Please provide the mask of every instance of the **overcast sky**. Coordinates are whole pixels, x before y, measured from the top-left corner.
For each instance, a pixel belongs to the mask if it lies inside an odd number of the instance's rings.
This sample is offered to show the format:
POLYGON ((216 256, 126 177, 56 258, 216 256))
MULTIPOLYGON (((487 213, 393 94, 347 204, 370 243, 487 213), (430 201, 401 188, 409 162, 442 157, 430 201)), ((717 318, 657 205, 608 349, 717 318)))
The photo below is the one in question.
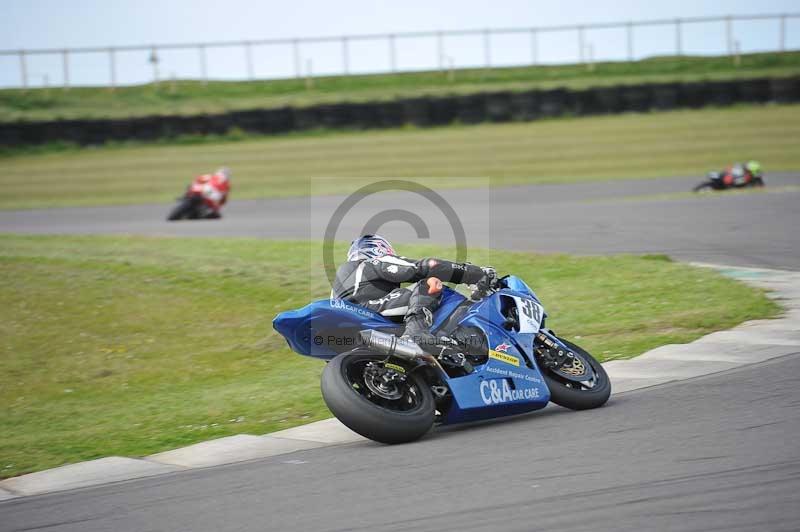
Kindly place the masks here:
MULTIPOLYGON (((212 41, 329 36, 474 28, 539 27, 559 25, 715 15, 800 12, 800 4, 794 0, 729 1, 675 0, 664 2, 622 0, 498 1, 450 0, 358 1, 354 0, 278 2, 231 0, 0 0, 0 50, 212 41)), ((257 77, 284 77, 294 75, 295 61, 291 46, 262 46, 253 48, 253 66, 257 77)), ((396 66, 400 69, 435 68, 439 62, 435 38, 421 39, 398 39, 396 43, 396 66)), ((681 36, 684 53, 723 53, 726 41, 724 24, 685 25, 681 36)), ((390 65, 388 41, 350 42, 349 47, 349 68, 356 72, 386 71, 390 65)), ((527 64, 534 58, 530 34, 492 37, 490 57, 493 65, 527 64)), ((577 35, 573 33, 546 33, 537 37, 536 60, 549 63, 572 62, 578 58, 577 35)), ((310 66, 315 74, 342 72, 342 43, 301 45, 299 62, 304 70, 310 66)), ((778 25, 774 22, 734 23, 734 37, 744 51, 769 50, 778 46, 778 25)), ((246 56, 243 49, 210 49, 206 57, 208 75, 214 79, 246 78, 246 56)), ((674 53, 676 44, 674 26, 635 30, 633 51, 637 57, 674 53)), ((444 61, 459 66, 481 65, 485 60, 483 36, 444 38, 444 61)), ((70 77, 75 84, 106 84, 109 78, 109 60, 105 53, 70 57, 70 77)), ((586 32, 585 42, 597 59, 623 59, 628 52, 624 30, 597 30, 586 32)), ((161 76, 200 77, 200 60, 197 50, 159 53, 161 76)), ((146 52, 117 53, 117 77, 121 83, 148 82, 153 74, 146 52)), ((63 79, 61 56, 28 56, 27 67, 31 84, 60 84, 63 79)), ((19 85, 21 74, 18 57, 0 57, 0 86, 19 85)), ((800 18, 787 23, 787 47, 800 49, 800 18)))

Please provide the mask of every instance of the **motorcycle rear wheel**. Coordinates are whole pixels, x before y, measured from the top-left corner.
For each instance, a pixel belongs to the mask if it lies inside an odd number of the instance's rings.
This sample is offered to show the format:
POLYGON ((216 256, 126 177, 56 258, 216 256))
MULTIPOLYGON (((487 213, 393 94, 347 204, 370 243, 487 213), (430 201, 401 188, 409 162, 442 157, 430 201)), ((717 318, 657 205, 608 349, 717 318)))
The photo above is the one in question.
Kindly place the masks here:
POLYGON ((609 376, 601 364, 590 354, 578 346, 563 339, 559 338, 581 362, 590 366, 596 378, 590 387, 587 383, 582 383, 565 379, 543 366, 542 374, 551 394, 550 400, 559 405, 574 410, 585 410, 600 407, 608 401, 611 393, 611 385, 609 376))
POLYGON ((397 372, 404 380, 389 384, 389 388, 379 388, 384 382, 373 380, 368 383, 370 368, 382 368, 387 356, 364 350, 356 350, 337 355, 327 364, 322 374, 321 388, 324 401, 335 417, 356 433, 378 442, 390 444, 404 443, 419 439, 432 428, 435 416, 435 402, 430 388, 420 374, 411 371, 397 372))

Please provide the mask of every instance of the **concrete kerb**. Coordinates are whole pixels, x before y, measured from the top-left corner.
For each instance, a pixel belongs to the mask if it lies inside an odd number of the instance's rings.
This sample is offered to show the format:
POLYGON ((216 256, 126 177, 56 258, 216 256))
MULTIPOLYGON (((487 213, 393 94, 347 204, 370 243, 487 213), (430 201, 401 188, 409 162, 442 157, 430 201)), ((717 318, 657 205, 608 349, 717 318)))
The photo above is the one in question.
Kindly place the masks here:
POLYGON ((200 468, 244 461, 289 453, 323 446, 327 443, 308 440, 294 440, 282 438, 277 438, 272 435, 260 436, 242 434, 238 435, 211 440, 185 447, 148 456, 146 460, 151 462, 188 468, 200 468))
POLYGON ((18 477, 8 479, 0 483, 0 489, 18 496, 39 494, 85 487, 169 473, 182 469, 177 467, 149 462, 144 460, 120 457, 108 457, 95 460, 67 465, 18 477))
POLYGON ((324 420, 273 433, 269 435, 276 438, 284 438, 294 440, 318 442, 331 445, 348 443, 365 440, 365 438, 350 430, 334 418, 324 420))
POLYGON ((768 295, 783 305, 786 310, 780 318, 769 320, 754 320, 743 323, 729 330, 712 333, 688 344, 673 344, 659 347, 633 359, 612 361, 604 365, 611 379, 615 393, 622 392, 723 371, 743 365, 756 363, 800 351, 800 273, 756 268, 738 268, 694 262, 694 266, 712 268, 730 277, 769 290, 768 295))
MULTIPOLYGON (((778 319, 748 321, 730 330, 713 333, 688 344, 662 346, 633 359, 612 361, 603 365, 610 375, 615 394, 727 370, 744 365, 761 362, 800 351, 800 272, 723 266, 698 263, 694 266, 715 268, 724 274, 756 286, 770 290, 770 296, 784 306, 786 312, 778 319)), ((244 434, 208 441, 139 459, 112 457, 64 466, 0 481, 0 501, 12 500, 17 497, 92 486, 179 471, 185 469, 208 467, 285 454, 308 449, 364 441, 363 437, 351 431, 333 418, 261 436, 244 434)))

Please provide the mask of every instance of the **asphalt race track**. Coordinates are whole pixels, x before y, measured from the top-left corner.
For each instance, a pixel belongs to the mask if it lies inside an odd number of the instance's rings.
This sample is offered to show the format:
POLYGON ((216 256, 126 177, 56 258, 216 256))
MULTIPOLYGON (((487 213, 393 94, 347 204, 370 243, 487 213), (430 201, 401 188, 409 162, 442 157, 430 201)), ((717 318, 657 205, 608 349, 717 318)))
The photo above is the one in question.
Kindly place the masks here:
MULTIPOLYGON (((700 180, 694 177, 560 185, 541 185, 491 189, 449 190, 441 193, 457 212, 473 245, 501 249, 582 254, 633 253, 666 253, 675 259, 781 269, 800 269, 800 174, 768 175, 766 191, 728 192, 693 195, 687 192, 700 180)), ((253 200, 231 201, 224 211, 224 220, 168 223, 163 221, 171 205, 156 205, 5 211, 0 211, 0 232, 88 234, 99 233, 189 236, 238 236, 287 239, 321 239, 326 221, 344 199, 343 195, 308 199, 253 200)), ((453 233, 449 223, 428 200, 411 194, 384 192, 358 204, 341 223, 336 237, 347 241, 360 232, 372 214, 390 209, 404 209, 423 217, 434 242, 453 245, 453 233)), ((416 234, 405 222, 388 227, 388 236, 397 241, 418 241, 416 234)))
MULTIPOLYGON (((700 378, 614 395, 606 408, 577 413, 556 407, 512 419, 435 431, 417 443, 393 447, 367 442, 318 449, 233 465, 178 473, 61 493, 15 499, 0 503, 0 532, 29 530, 68 531, 367 530, 406 530, 711 531, 800 531, 800 395, 797 390, 800 352, 770 361, 700 378)), ((492 191, 489 205, 491 228, 484 237, 495 248, 590 254, 613 253, 666 253, 678 259, 799 270, 800 262, 800 175, 768 176, 770 191, 696 197, 684 194, 698 179, 676 178, 662 180, 517 187, 492 191)), ((313 237, 315 212, 337 207, 342 197, 307 200, 233 201, 221 222, 163 223, 168 205, 130 207, 0 212, 0 232, 55 233, 123 233, 195 236, 229 235, 280 238, 313 237)), ((446 192, 447 201, 487 211, 474 190, 446 192)), ((364 218, 358 207, 340 227, 341 234, 357 232, 364 218)), ((453 240, 445 221, 430 223, 432 241, 453 240)), ((397 207, 397 201, 377 196, 373 210, 397 207)), ((425 206, 403 203, 404 207, 419 214, 425 206)), ((480 232, 465 218, 466 234, 480 232)))
POLYGON ((126 482, 103 487, 9 501, 0 505, 0 530, 107 531, 124 532, 186 530, 195 532, 284 530, 315 531, 497 530, 620 531, 664 530, 677 531, 795 531, 800 529, 800 507, 796 501, 800 480, 800 453, 797 446, 800 411, 796 374, 800 373, 800 353, 725 373, 617 395, 601 410, 574 413, 558 407, 504 421, 439 431, 416 443, 391 447, 370 442, 306 451, 242 464, 126 482))

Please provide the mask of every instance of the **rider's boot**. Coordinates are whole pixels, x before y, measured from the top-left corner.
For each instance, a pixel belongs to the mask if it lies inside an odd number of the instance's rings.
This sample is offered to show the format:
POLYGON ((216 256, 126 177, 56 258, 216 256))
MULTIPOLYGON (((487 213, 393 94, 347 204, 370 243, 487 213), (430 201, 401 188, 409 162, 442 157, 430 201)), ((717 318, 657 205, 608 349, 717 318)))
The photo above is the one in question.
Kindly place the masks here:
POLYGON ((433 322, 433 311, 439 306, 442 283, 438 278, 430 278, 417 284, 414 288, 409 303, 409 310, 406 315, 405 320, 406 326, 403 337, 411 340, 419 346, 426 352, 435 356, 445 365, 465 368, 469 372, 471 367, 463 354, 452 346, 446 345, 430 332, 430 328, 433 322))
POLYGON ((436 342, 436 338, 430 331, 433 316, 431 311, 425 307, 410 308, 409 312, 405 318, 406 327, 402 338, 410 339, 428 353, 435 353, 436 342))
POLYGON ((442 284, 439 279, 432 277, 419 282, 413 287, 411 296, 409 300, 409 308, 404 319, 406 326, 403 336, 409 338, 422 348, 425 352, 433 353, 435 349, 436 339, 430 332, 430 328, 433 322, 433 311, 438 307, 442 290, 442 284))
POLYGON ((432 314, 427 308, 423 308, 419 314, 407 315, 406 320, 406 329, 402 337, 411 340, 421 347, 423 351, 435 356, 442 364, 452 367, 463 368, 467 371, 471 371, 472 366, 463 354, 457 349, 455 345, 447 345, 446 338, 437 338, 430 332, 430 328, 432 321, 432 314))

